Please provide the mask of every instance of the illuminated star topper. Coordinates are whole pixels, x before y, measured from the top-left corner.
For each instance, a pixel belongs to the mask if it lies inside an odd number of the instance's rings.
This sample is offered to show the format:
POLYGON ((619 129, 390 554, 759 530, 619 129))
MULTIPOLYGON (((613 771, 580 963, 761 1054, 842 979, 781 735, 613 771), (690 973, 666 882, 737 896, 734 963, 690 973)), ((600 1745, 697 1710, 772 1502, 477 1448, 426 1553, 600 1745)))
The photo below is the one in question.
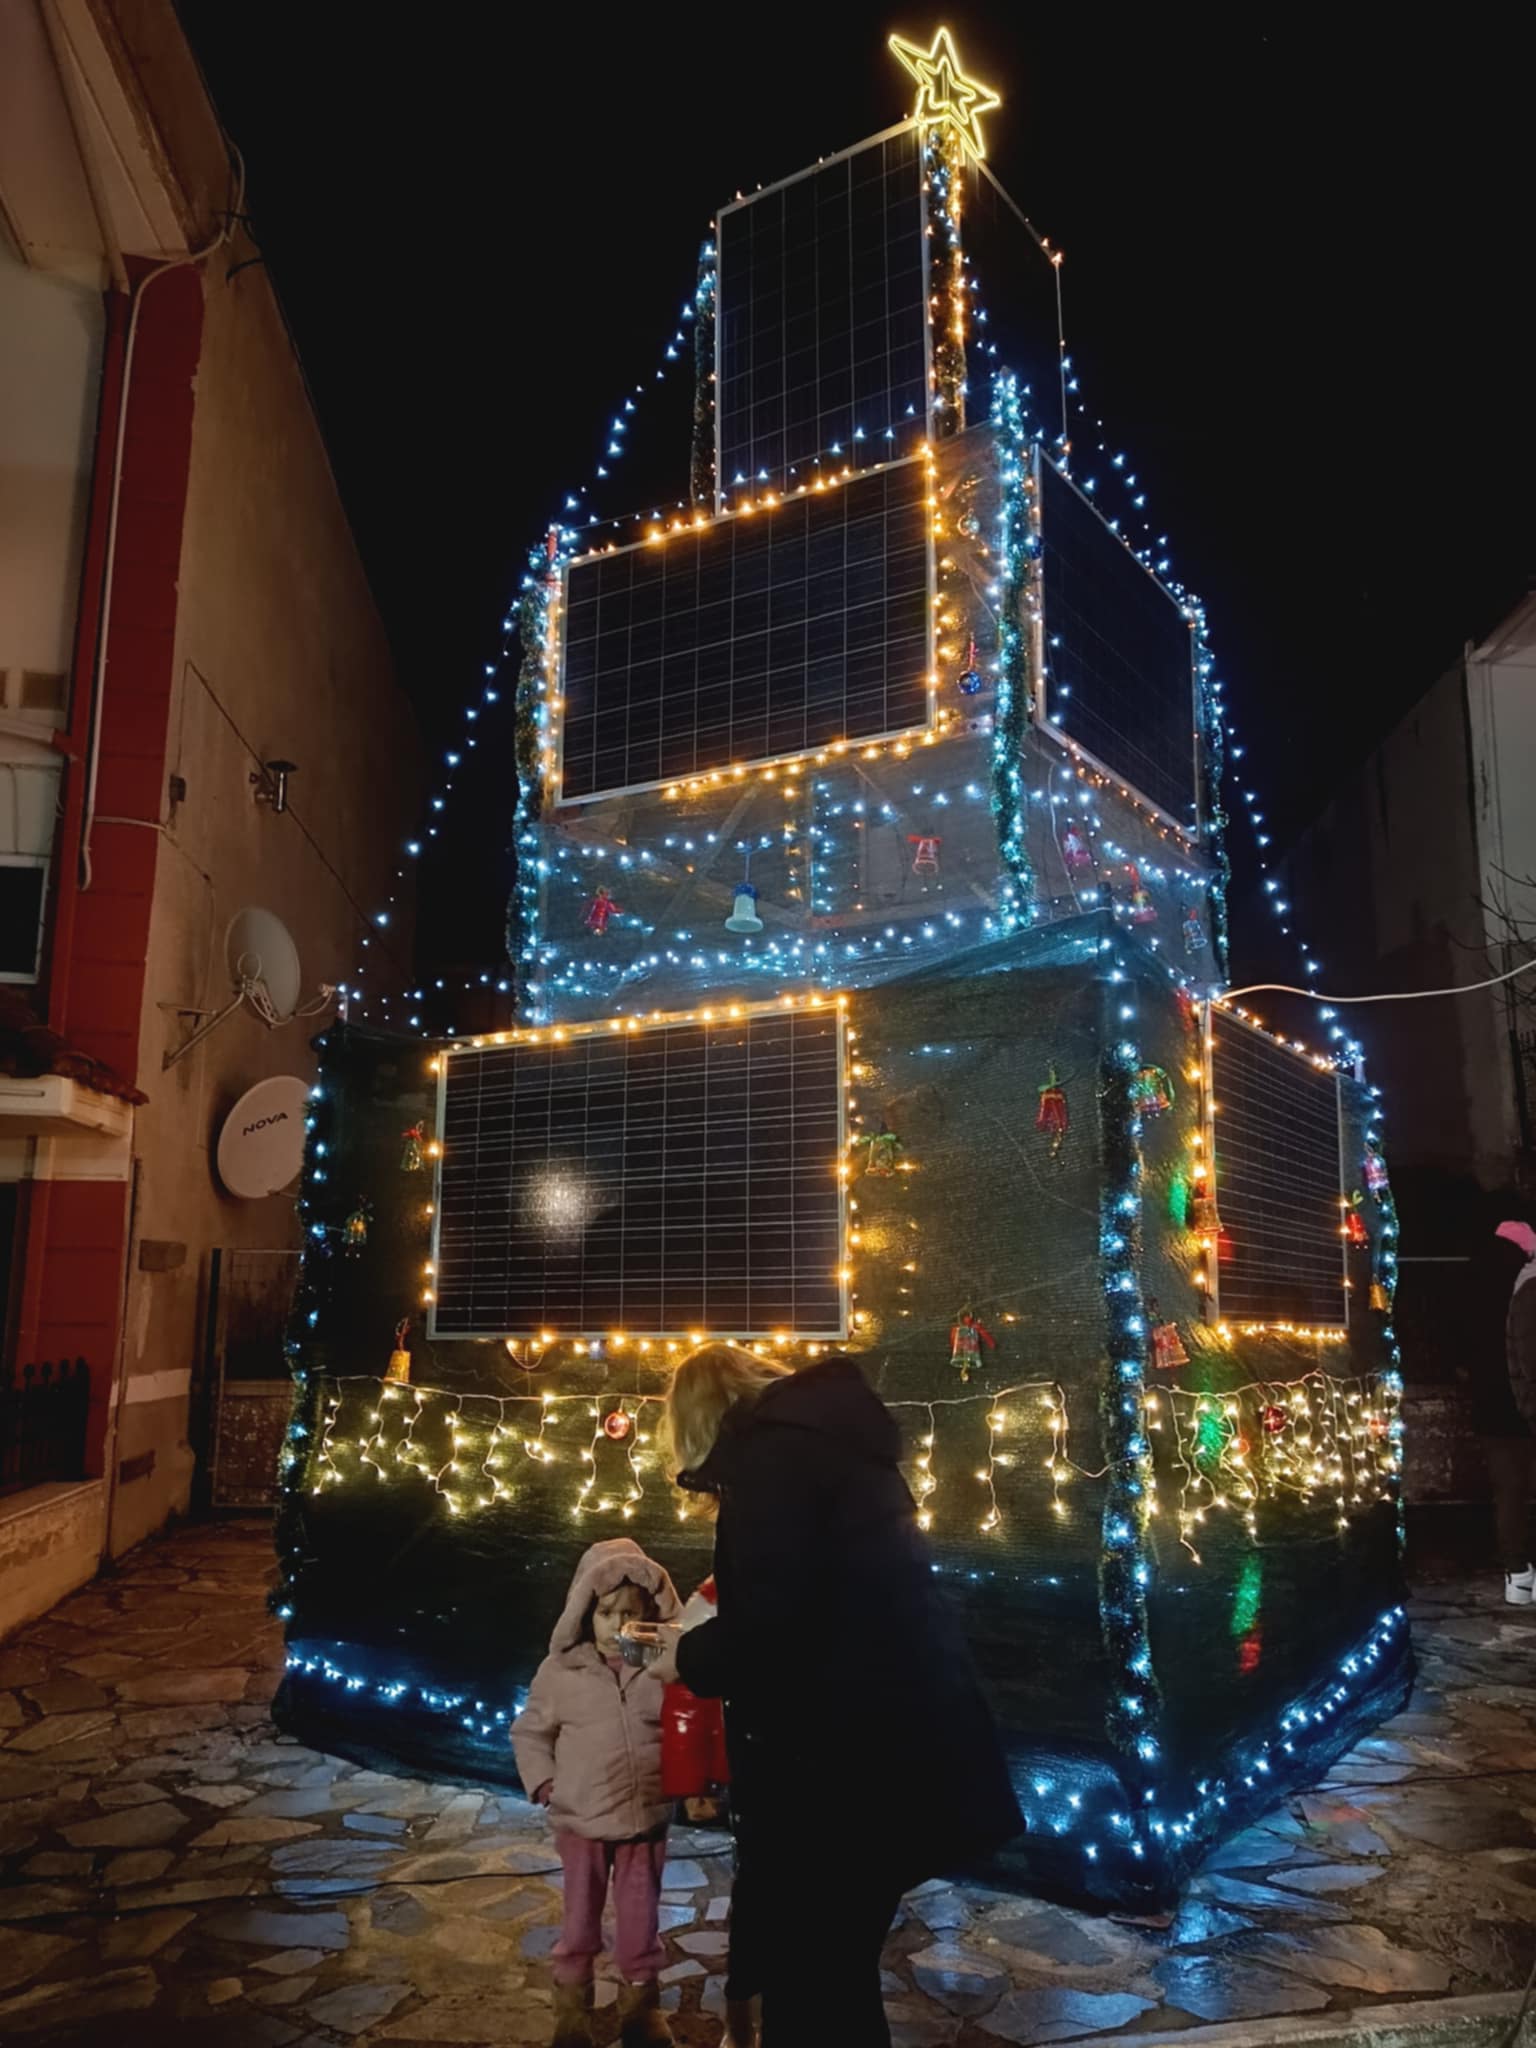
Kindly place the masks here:
POLYGON ((897 34, 889 36, 889 47, 920 87, 912 117, 922 123, 948 122, 956 129, 966 150, 978 160, 986 155, 978 117, 1001 106, 1000 95, 963 75, 950 31, 942 27, 936 31, 931 48, 926 52, 897 34))

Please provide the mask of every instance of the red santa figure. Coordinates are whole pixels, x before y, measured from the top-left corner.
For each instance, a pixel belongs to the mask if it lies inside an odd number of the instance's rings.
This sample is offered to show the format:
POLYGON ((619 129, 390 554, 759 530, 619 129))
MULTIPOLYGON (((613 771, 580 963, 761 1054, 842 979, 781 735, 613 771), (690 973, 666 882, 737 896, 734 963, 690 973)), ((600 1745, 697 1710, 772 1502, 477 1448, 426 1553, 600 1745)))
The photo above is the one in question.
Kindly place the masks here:
MULTIPOLYGON (((679 1682, 666 1686, 662 1715, 661 1744, 661 1774, 663 1797, 683 1800, 687 1818, 694 1823, 717 1821, 724 1815, 724 1794, 730 1778, 721 1701, 700 1698, 679 1682)), ((715 1581, 710 1576, 699 1587, 683 1607, 680 1627, 685 1631, 715 1617, 718 1602, 715 1581)))
POLYGON ((599 936, 605 935, 610 920, 616 915, 621 914, 621 908, 614 900, 605 886, 599 886, 584 915, 583 922, 587 929, 599 936))
POLYGON ((908 834, 908 841, 915 849, 911 868, 915 874, 938 874, 940 870, 939 850, 943 841, 939 835, 908 834))
POLYGON ((1069 873, 1079 872, 1092 866, 1092 853, 1083 835, 1074 827, 1069 826, 1062 835, 1061 850, 1064 863, 1069 873))

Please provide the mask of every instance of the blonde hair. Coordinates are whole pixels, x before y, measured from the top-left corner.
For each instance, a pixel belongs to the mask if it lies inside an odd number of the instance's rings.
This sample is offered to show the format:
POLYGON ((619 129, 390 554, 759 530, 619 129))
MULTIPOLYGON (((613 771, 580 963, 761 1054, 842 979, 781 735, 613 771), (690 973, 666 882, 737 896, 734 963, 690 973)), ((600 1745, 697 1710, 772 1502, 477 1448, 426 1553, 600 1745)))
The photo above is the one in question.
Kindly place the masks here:
POLYGON ((708 1342, 694 1349, 677 1364, 667 1395, 667 1431, 679 1471, 693 1472, 710 1456, 726 1413, 740 1401, 755 1401, 774 1381, 793 1370, 777 1360, 728 1342, 708 1342))

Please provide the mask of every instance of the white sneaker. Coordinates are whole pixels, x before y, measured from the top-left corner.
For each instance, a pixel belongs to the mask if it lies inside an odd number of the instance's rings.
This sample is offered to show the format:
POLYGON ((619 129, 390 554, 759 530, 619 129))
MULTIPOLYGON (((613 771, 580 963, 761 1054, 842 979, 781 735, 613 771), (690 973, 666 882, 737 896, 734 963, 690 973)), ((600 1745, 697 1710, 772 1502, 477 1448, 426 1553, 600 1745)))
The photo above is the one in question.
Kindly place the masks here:
POLYGON ((1523 1606, 1536 1603, 1536 1566, 1528 1566, 1522 1573, 1505 1573, 1505 1600, 1507 1604, 1523 1606))

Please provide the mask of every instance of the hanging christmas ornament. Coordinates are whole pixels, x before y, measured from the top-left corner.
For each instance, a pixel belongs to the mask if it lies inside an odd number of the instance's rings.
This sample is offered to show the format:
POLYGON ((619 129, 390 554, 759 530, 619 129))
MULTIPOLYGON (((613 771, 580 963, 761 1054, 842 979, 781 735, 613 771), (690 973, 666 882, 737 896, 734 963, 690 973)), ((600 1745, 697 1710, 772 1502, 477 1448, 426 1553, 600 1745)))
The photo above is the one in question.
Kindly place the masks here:
POLYGON ((956 523, 958 532, 968 539, 975 539, 981 531, 980 521, 974 510, 968 508, 959 517, 956 523))
POLYGON ((976 643, 973 635, 969 642, 965 666, 958 678, 958 687, 962 695, 971 696, 977 694, 983 689, 985 680, 976 665, 976 643))
POLYGON ((1222 1227, 1214 1198, 1208 1194, 1195 1193, 1190 1214, 1191 1227, 1204 1238, 1215 1239, 1221 1234, 1222 1227))
POLYGON ((345 1218, 342 1228, 343 1251, 350 1256, 356 1256, 365 1248, 368 1241, 370 1218, 370 1208, 366 1202, 360 1202, 345 1218))
POLYGON ((1205 934, 1202 920, 1194 908, 1188 908, 1185 913, 1182 926, 1184 941, 1187 953, 1193 954, 1202 951, 1205 945, 1205 934))
POLYGON ((736 884, 732 911, 725 921, 725 929, 745 935, 760 932, 764 929, 764 923, 757 911, 758 891, 748 881, 736 884))
POLYGON ((401 1162, 401 1170, 410 1174, 422 1169, 424 1162, 424 1127, 418 1121, 402 1133, 403 1148, 401 1162))
POLYGON ((385 1377, 388 1382, 409 1383, 411 1374, 411 1354, 406 1342, 410 1327, 410 1318, 403 1318, 396 1326, 393 1349, 390 1356, 385 1377))
POLYGON ((1198 1411, 1195 1434, 1194 1451, 1197 1458, 1204 1461, 1219 1459, 1225 1447, 1226 1437, 1219 1409, 1213 1404, 1205 1404, 1198 1411))
POLYGON ((1374 1142, 1367 1140, 1362 1166, 1362 1173, 1366 1189, 1375 1196, 1380 1197, 1388 1188, 1388 1175, 1386 1165, 1374 1142))
POLYGON ((1354 1248, 1366 1247, 1370 1242, 1369 1233, 1362 1215, 1357 1207, 1352 1206, 1346 1209, 1345 1220, 1345 1232, 1349 1245, 1354 1248))
POLYGON ((1132 1108, 1143 1116, 1155 1117, 1171 1109, 1174 1102, 1174 1091, 1167 1072, 1158 1066, 1148 1065, 1138 1070, 1130 1084, 1130 1100, 1132 1108))
POLYGON ((583 922, 586 928, 598 936, 604 935, 612 918, 621 913, 621 908, 614 900, 605 886, 599 886, 584 913, 583 922))
POLYGON ((1144 926, 1156 921, 1158 913, 1139 875, 1139 871, 1134 863, 1127 863, 1132 886, 1130 895, 1128 916, 1131 923, 1144 926))
POLYGON ((724 922, 727 930, 737 934, 750 935, 764 930, 764 922, 757 911, 758 892, 750 881, 750 865, 753 848, 743 843, 739 848, 744 854, 744 870, 742 879, 735 885, 733 909, 724 922))
POLYGON ((980 1366, 982 1345, 989 1350, 996 1350, 996 1342, 993 1336, 969 1309, 964 1308, 950 1329, 951 1363, 958 1369, 962 1382, 967 1382, 973 1370, 980 1366))
POLYGON ((1047 1083, 1040 1087, 1036 1121, 1036 1130, 1049 1137, 1052 1158, 1060 1155, 1070 1124, 1070 1117, 1066 1095, 1059 1082, 1056 1069, 1051 1067, 1047 1083))
POLYGON ((1289 1425, 1289 1417, 1285 1409, 1275 1404, 1267 1404, 1261 1411, 1261 1423, 1266 1434, 1272 1437, 1282 1435, 1289 1425))
POLYGON ((1152 1363, 1156 1369, 1171 1371, 1189 1362, 1189 1357, 1176 1323, 1169 1322, 1156 1325, 1151 1331, 1152 1363))
POLYGON ((1078 872, 1092 867, 1093 857, 1089 845, 1081 833, 1074 827, 1069 826, 1061 837, 1061 850, 1064 864, 1069 872, 1078 872))
POLYGON ((861 1140, 866 1149, 865 1175, 875 1177, 891 1177, 897 1172, 899 1155, 904 1148, 902 1139, 882 1122, 881 1130, 861 1140))
POLYGON ((908 843, 915 848, 912 863, 912 873, 938 875, 940 868, 939 850, 942 843, 941 835, 908 834, 908 843))
POLYGON ((633 1418, 622 1408, 616 1408, 605 1416, 602 1426, 604 1435, 611 1441, 620 1442, 628 1438, 633 1426, 633 1418))
POLYGON ((1369 1306, 1372 1311, 1384 1313, 1390 1312, 1391 1304, 1387 1287, 1379 1280, 1372 1280, 1369 1292, 1369 1306))

